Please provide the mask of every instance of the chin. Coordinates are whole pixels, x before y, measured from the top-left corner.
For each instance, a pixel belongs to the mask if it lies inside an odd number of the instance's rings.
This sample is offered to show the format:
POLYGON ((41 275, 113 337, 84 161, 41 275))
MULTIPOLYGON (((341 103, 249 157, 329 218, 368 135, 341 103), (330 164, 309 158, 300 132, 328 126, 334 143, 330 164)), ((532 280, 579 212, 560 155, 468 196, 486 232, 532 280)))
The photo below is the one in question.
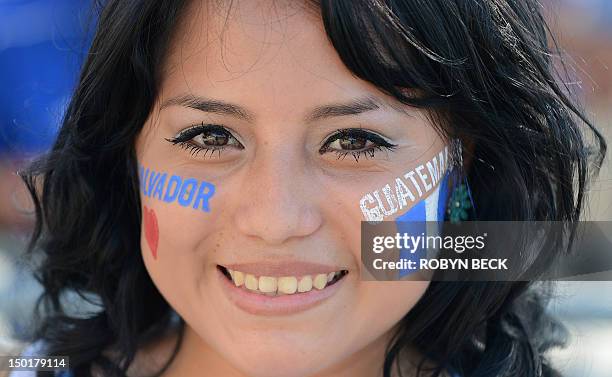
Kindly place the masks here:
MULTIPOLYGON (((240 355, 232 355, 234 360, 235 366, 248 377, 309 377, 327 367, 333 356, 323 350, 319 349, 308 352, 301 350, 289 349, 285 348, 281 351, 269 351, 265 349, 245 355, 244 353, 240 355)), ((254 343, 252 346, 257 347, 254 343)))

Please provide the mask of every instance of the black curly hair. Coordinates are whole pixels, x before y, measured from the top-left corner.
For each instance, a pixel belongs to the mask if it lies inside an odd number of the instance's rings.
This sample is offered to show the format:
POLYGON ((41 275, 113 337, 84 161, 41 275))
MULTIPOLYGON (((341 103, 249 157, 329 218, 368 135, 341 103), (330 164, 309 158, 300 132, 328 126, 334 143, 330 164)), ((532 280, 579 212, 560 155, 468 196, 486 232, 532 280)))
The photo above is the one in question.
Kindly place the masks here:
MULTIPOLYGON (((429 110, 442 133, 465 140, 472 162, 465 172, 473 194, 476 220, 551 220, 575 223, 580 218, 589 181, 603 161, 607 143, 571 96, 560 78, 561 53, 543 17, 542 5, 536 0, 323 0, 308 2, 321 17, 329 40, 350 72, 408 105, 429 110)), ((134 143, 157 96, 161 69, 174 29, 188 2, 182 0, 110 0, 97 4, 100 13, 95 36, 53 149, 22 174, 36 206, 37 222, 29 250, 43 255, 36 276, 45 288, 38 305, 40 323, 34 338, 43 341, 49 354, 69 356, 76 376, 89 376, 94 365, 110 376, 124 376, 139 347, 160 336, 172 323, 173 310, 157 290, 146 271, 140 252, 141 209, 134 143), (63 296, 72 293, 95 303, 100 310, 84 317, 73 315, 64 305, 63 296), (121 357, 112 360, 102 352, 111 348, 121 357)), ((383 376, 388 377, 407 346, 414 346, 437 365, 432 371, 421 368, 420 373, 438 375, 448 369, 465 376, 558 376, 543 354, 548 348, 563 343, 563 327, 545 314, 547 286, 527 281, 507 282, 433 282, 415 307, 404 316, 387 351, 383 376)), ((180 348, 180 335, 174 353, 180 348)))

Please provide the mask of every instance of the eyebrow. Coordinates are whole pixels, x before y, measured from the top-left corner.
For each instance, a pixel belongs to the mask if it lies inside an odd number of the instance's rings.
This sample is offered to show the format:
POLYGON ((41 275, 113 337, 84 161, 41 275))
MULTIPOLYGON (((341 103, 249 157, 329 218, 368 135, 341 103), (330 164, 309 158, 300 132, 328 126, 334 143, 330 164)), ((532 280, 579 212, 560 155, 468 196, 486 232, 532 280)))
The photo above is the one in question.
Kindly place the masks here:
POLYGON ((194 109, 199 111, 232 116, 248 121, 252 121, 254 117, 250 112, 240 106, 222 101, 191 95, 180 95, 180 96, 169 99, 163 102, 161 109, 169 106, 176 105, 194 109))
POLYGON ((372 97, 364 97, 344 103, 338 103, 321 106, 314 108, 306 118, 306 120, 310 122, 327 118, 344 116, 357 115, 365 112, 377 110, 381 108, 381 105, 379 101, 372 97))
MULTIPOLYGON (((170 106, 177 105, 205 112, 231 116, 248 121, 252 121, 256 118, 250 111, 238 105, 222 101, 188 94, 189 95, 181 95, 167 100, 161 105, 161 109, 170 106)), ((311 122, 328 118, 356 115, 367 112, 377 110, 386 105, 382 101, 372 96, 365 97, 356 99, 341 103, 334 103, 316 107, 308 113, 305 118, 306 122, 311 122)), ((399 111, 394 105, 389 107, 399 111)))

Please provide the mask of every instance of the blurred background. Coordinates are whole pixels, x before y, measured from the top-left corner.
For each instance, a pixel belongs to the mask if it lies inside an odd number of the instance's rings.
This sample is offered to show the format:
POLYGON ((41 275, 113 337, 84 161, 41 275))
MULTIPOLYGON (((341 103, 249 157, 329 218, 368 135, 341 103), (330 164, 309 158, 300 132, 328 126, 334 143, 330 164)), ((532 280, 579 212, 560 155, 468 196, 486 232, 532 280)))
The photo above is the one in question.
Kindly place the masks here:
POLYGON ((18 340, 29 334, 32 307, 40 291, 31 274, 28 261, 22 256, 32 224, 32 217, 27 210, 27 195, 16 171, 36 156, 46 151, 53 141, 77 79, 79 69, 91 39, 91 30, 95 23, 89 0, 0 0, 0 351, 19 345, 18 340))
MULTIPOLYGON (((0 0, 0 354, 11 354, 3 350, 19 348, 30 331, 31 311, 40 290, 31 275, 30 263, 22 256, 32 224, 31 215, 27 213, 27 197, 16 171, 49 147, 53 140, 77 79, 79 69, 88 48, 95 23, 89 0, 0 0)), ((572 65, 570 87, 584 105, 590 117, 612 145, 612 0, 543 0, 542 4, 558 41, 567 54, 562 58, 572 65)), ((570 331, 569 347, 551 352, 551 358, 567 377, 608 377, 612 375, 612 282, 571 281, 559 283, 556 295, 548 309, 564 321, 570 331)), ((612 221, 612 165, 608 159, 590 193, 590 201, 586 217, 591 220, 612 221)))

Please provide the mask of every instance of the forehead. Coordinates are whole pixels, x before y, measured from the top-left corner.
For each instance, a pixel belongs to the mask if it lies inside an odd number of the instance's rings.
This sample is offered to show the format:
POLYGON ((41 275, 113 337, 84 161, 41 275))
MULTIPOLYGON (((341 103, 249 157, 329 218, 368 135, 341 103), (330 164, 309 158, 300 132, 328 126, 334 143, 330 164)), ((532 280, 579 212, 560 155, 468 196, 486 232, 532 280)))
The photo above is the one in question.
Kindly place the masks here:
POLYGON ((281 111, 297 113, 301 109, 312 107, 322 103, 373 95, 390 100, 372 85, 356 78, 343 64, 327 37, 317 8, 297 0, 250 0, 229 2, 209 1, 194 1, 187 8, 175 32, 165 65, 162 84, 162 97, 170 97, 187 93, 208 96, 242 104, 259 112, 271 111, 277 113, 281 111))

